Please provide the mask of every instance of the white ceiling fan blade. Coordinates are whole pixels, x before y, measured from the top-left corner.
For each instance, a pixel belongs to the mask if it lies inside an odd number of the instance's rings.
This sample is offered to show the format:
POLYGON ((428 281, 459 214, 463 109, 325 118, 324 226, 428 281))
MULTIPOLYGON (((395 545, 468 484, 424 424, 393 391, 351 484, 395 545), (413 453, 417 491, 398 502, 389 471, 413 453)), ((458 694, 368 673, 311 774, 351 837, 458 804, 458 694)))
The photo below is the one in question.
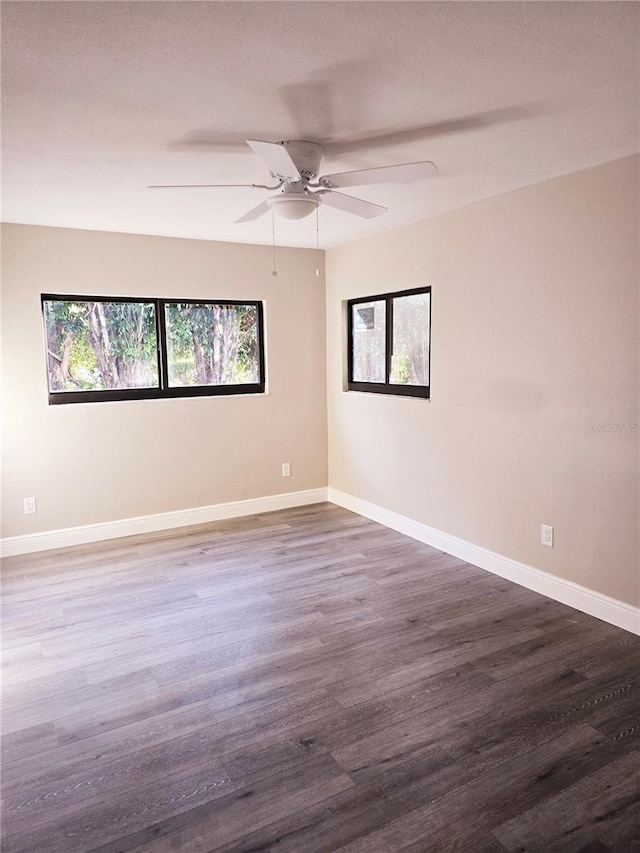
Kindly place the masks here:
POLYGON ((157 189, 168 188, 248 188, 271 189, 276 189, 278 186, 270 187, 265 185, 251 184, 191 184, 187 185, 151 185, 147 188, 157 189))
POLYGON ((235 221, 236 223, 240 223, 252 221, 267 213, 270 208, 267 201, 263 201, 262 203, 249 211, 235 221))
POLYGON ((344 187, 393 182, 400 183, 413 182, 436 176, 438 172, 434 164, 428 160, 419 162, 338 173, 322 176, 319 180, 322 186, 331 188, 336 187, 344 187))
POLYGON ((283 179, 296 180, 300 180, 301 176, 296 166, 284 145, 277 143, 255 140, 247 140, 247 143, 252 149, 263 161, 267 166, 273 175, 283 179))
POLYGON ((322 203, 327 205, 361 217, 366 218, 373 218, 385 212, 387 208, 352 196, 328 190, 324 191, 320 190, 316 195, 321 195, 322 203))

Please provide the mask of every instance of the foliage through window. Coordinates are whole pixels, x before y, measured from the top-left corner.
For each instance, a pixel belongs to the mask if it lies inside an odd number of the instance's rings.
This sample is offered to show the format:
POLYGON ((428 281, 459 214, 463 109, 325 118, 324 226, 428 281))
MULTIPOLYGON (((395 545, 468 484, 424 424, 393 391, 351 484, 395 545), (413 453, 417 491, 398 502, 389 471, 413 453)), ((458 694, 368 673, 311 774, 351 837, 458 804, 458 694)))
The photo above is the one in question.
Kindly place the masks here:
POLYGON ((197 303, 165 303, 165 316, 167 336, 169 386, 174 387, 179 386, 241 384, 259 382, 259 362, 257 350, 256 309, 254 305, 207 304, 197 303))
POLYGON ((48 366, 49 403, 60 403, 265 392, 262 303, 258 302, 171 301, 167 300, 73 296, 44 294, 42 298, 48 366))
POLYGON ((426 287, 348 301, 348 390, 413 396, 429 397, 431 288, 426 287))

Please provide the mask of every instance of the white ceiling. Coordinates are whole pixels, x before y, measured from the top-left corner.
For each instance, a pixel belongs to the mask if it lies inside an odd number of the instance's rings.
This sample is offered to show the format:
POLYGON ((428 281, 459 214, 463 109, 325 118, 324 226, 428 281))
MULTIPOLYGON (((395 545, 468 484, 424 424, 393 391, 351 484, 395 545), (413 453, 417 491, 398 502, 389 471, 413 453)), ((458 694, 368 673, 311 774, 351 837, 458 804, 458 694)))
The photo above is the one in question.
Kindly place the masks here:
MULTIPOLYGON (((271 215, 240 226, 233 221, 268 195, 253 189, 149 190, 149 183, 267 182, 269 174, 243 140, 311 139, 327 144, 323 173, 428 159, 436 163, 440 177, 413 185, 375 185, 347 191, 390 209, 376 220, 364 220, 327 207, 320 210, 321 246, 337 245, 556 176, 622 157, 638 151, 640 7, 635 3, 533 2, 6 2, 2 3, 3 221, 253 243, 271 242, 271 215), (374 136, 372 145, 354 143, 374 136)), ((279 245, 315 246, 314 216, 297 222, 275 221, 279 245)))

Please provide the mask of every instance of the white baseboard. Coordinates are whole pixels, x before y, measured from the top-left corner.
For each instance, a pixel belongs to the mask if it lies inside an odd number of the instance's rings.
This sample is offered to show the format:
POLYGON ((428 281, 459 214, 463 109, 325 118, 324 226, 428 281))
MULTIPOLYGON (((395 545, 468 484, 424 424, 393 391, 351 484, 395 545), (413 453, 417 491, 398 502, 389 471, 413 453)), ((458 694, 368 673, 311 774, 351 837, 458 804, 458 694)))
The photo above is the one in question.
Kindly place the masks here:
POLYGON ((590 589, 506 557, 376 505, 329 487, 327 500, 431 546, 548 597, 628 631, 640 635, 640 609, 590 589))
POLYGON ((0 552, 3 557, 13 556, 134 535, 199 524, 230 518, 266 512, 327 501, 327 488, 319 488, 220 504, 95 524, 0 539, 0 552))

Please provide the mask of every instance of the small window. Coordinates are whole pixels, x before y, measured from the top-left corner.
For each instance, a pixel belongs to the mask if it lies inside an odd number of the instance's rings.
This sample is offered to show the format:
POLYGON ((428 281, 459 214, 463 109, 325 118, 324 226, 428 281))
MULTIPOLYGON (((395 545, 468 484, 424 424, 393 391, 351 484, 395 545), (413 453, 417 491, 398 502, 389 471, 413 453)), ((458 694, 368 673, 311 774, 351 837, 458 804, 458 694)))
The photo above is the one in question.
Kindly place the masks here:
POLYGON ((357 299, 348 301, 348 390, 412 396, 429 397, 431 287, 421 288, 357 299))
POLYGON ((147 299, 44 295, 42 299, 47 355, 49 404, 187 396, 222 395, 264 392, 263 312, 261 302, 174 301, 147 299))

